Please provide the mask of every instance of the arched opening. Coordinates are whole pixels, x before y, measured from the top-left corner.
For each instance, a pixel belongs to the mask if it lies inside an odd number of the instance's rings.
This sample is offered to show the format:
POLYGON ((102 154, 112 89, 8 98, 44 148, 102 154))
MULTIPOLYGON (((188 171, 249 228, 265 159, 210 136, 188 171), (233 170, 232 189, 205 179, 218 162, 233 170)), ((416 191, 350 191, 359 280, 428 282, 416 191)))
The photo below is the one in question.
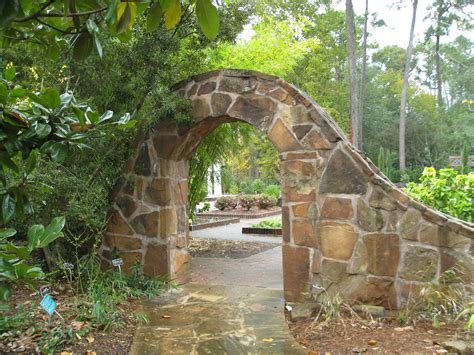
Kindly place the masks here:
POLYGON ((363 158, 350 144, 331 118, 310 98, 279 78, 251 71, 233 70, 220 70, 193 77, 175 86, 175 90, 191 100, 194 123, 186 126, 178 126, 169 122, 160 122, 154 130, 136 137, 137 154, 129 159, 123 178, 117 184, 111 216, 102 251, 105 264, 111 259, 111 249, 116 248, 124 261, 125 269, 137 261, 143 264, 144 272, 151 275, 169 274, 173 278, 190 257, 187 251, 188 233, 187 195, 189 172, 189 157, 206 135, 224 122, 244 121, 265 132, 279 153, 281 164, 283 208, 283 267, 285 300, 295 302, 337 294, 343 298, 395 308, 404 301, 410 288, 433 280, 456 259, 468 259, 473 231, 468 224, 447 217, 414 201, 396 187, 368 160, 363 158), (429 269, 420 276, 420 265, 429 269))

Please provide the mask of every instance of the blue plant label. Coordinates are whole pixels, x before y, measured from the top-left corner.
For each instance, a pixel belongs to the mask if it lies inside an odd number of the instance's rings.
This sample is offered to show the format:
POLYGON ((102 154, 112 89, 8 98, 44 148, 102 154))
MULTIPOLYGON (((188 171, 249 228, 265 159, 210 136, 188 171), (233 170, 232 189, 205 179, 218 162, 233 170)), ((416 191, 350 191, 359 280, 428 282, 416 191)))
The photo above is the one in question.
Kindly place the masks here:
POLYGON ((51 315, 55 312, 57 305, 53 298, 49 294, 45 294, 41 302, 40 303, 41 307, 50 315, 51 315))
POLYGON ((123 260, 120 258, 116 258, 118 259, 113 259, 112 262, 113 266, 115 266, 115 267, 123 265, 123 260))

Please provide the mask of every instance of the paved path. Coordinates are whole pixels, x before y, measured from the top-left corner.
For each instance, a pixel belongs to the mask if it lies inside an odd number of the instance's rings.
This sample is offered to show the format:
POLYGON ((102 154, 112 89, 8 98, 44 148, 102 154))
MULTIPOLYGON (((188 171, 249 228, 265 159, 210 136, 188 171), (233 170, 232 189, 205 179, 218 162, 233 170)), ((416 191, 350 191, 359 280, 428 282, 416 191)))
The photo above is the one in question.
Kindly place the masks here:
MULTIPOLYGON (((177 279, 179 287, 143 304, 141 312, 147 313, 150 323, 138 327, 131 350, 131 354, 307 354, 306 350, 295 341, 288 328, 284 315, 284 303, 282 287, 282 262, 281 247, 275 244, 275 248, 242 259, 208 258, 194 257, 183 269, 177 279)), ((267 237, 256 237, 259 239, 236 233, 243 224, 256 222, 247 220, 237 225, 218 227, 193 232, 193 237, 210 237, 218 239, 246 240, 267 241, 274 243, 281 243, 281 238, 267 237)))
POLYGON ((267 217, 255 219, 241 219, 241 223, 235 223, 223 226, 214 227, 190 232, 190 237, 201 238, 221 239, 232 240, 266 242, 270 243, 281 244, 282 237, 269 237, 260 235, 250 234, 242 234, 242 227, 250 227, 252 224, 257 223, 262 220, 270 219, 281 218, 281 215, 277 215, 275 216, 267 217))

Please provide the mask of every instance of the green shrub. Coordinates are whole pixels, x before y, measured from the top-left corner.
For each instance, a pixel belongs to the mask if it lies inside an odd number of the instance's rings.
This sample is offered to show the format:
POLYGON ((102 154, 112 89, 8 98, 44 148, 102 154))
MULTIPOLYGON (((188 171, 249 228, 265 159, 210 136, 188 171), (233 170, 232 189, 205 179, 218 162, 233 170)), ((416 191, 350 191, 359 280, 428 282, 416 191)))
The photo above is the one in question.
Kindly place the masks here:
POLYGON ((277 218, 273 219, 263 220, 257 223, 253 224, 252 223, 252 227, 257 228, 273 228, 275 229, 282 228, 282 222, 281 218, 277 218))
POLYGON ((252 193, 258 194, 263 193, 266 184, 260 179, 256 179, 251 183, 252 193))
POLYGON ((437 172, 434 167, 425 168, 420 179, 420 183, 407 183, 406 191, 416 199, 430 206, 443 212, 463 220, 470 222, 474 221, 474 173, 464 174, 460 174, 452 169, 442 169, 437 172))
POLYGON ((253 190, 250 182, 245 180, 242 180, 239 184, 239 188, 238 188, 240 193, 248 194, 252 194, 253 192, 253 190))
POLYGON ((265 189, 263 193, 265 195, 273 196, 276 200, 277 199, 281 196, 281 189, 279 185, 268 185, 265 189))
POLYGON ((256 205, 257 203, 258 208, 263 209, 267 209, 275 206, 277 202, 276 198, 272 196, 268 195, 259 195, 256 200, 256 205))
POLYGON ((247 210, 249 210, 254 206, 256 205, 256 196, 250 195, 244 195, 240 197, 239 200, 241 207, 247 210))
POLYGON ((199 212, 208 212, 210 210, 211 206, 212 205, 208 202, 205 202, 202 208, 200 208, 199 212))
POLYGON ((227 202, 226 197, 219 197, 215 202, 215 207, 221 211, 224 211, 227 206, 227 202))

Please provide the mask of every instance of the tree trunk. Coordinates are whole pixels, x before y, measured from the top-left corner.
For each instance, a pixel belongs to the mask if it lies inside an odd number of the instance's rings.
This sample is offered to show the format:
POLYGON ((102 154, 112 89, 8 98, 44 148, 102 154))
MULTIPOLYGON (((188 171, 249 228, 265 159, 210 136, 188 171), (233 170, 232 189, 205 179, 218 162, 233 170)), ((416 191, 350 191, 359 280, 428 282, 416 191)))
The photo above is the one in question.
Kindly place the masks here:
POLYGON ((363 151, 363 130, 364 112, 365 90, 366 69, 367 55, 367 40, 368 32, 367 34, 368 12, 368 0, 366 0, 365 12, 364 16, 363 49, 363 53, 361 71, 360 87, 359 96, 359 111, 358 115, 359 125, 359 149, 363 151))
POLYGON ((405 68, 403 81, 402 88, 400 109, 399 136, 399 166, 401 171, 405 171, 406 167, 405 138, 406 109, 409 78, 411 62, 413 51, 413 42, 416 19, 416 14, 417 10, 418 0, 413 0, 413 12, 410 33, 409 42, 407 50, 405 68))
POLYGON ((349 54, 348 58, 349 62, 349 75, 350 97, 350 106, 351 128, 351 141, 353 145, 357 148, 359 148, 358 140, 359 136, 358 131, 358 121, 357 98, 356 66, 355 49, 354 29, 353 16, 353 6, 351 0, 346 0, 346 16, 348 36, 348 48, 349 54))
POLYGON ((438 33, 436 36, 435 54, 436 68, 437 93, 437 96, 438 104, 440 108, 443 106, 442 87, 441 73, 440 60, 440 36, 438 33))

